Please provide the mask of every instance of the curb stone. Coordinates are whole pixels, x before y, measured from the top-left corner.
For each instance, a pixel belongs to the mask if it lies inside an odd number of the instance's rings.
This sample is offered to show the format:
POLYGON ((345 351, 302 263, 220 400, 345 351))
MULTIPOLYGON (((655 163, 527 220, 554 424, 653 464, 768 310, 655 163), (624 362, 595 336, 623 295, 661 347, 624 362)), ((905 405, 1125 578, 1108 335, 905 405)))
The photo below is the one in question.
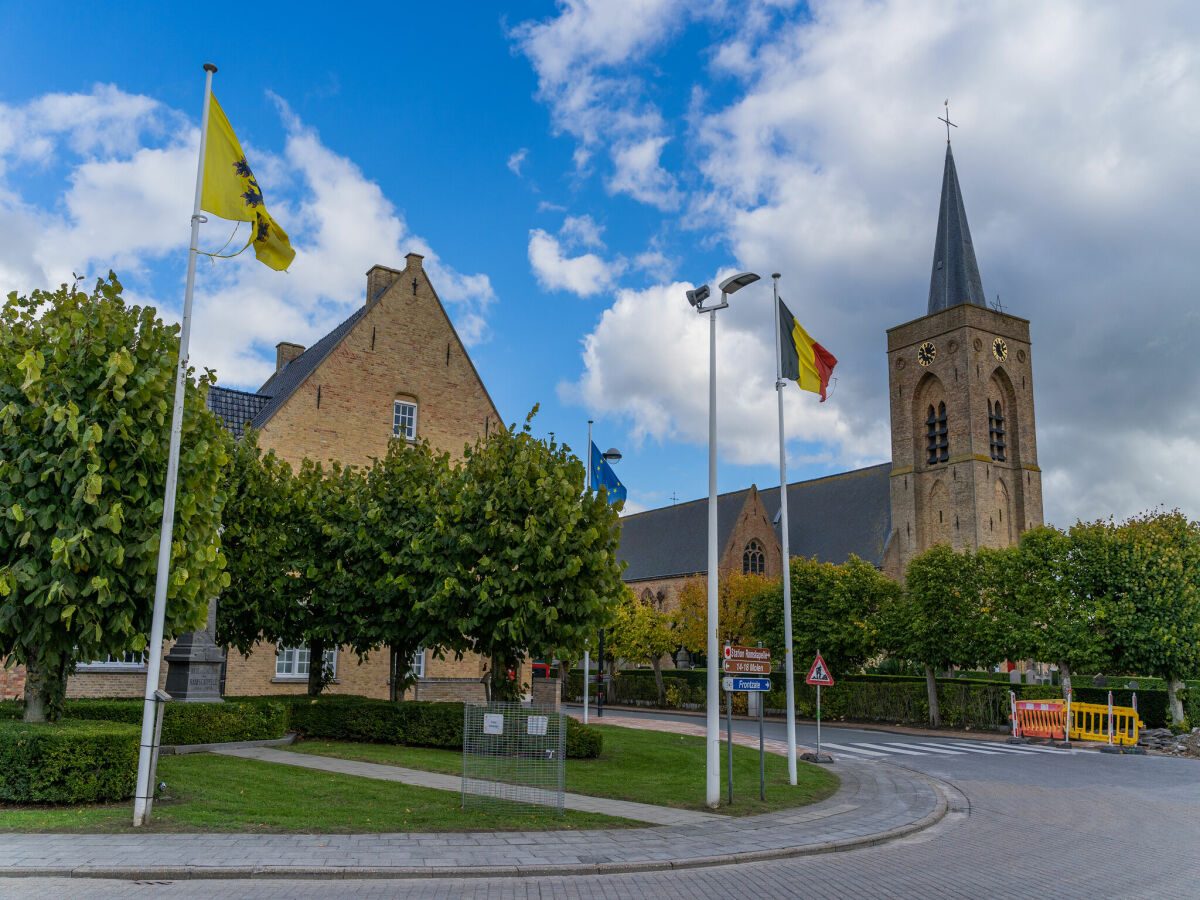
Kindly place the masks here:
POLYGON ((813 844, 680 859, 552 865, 410 866, 281 866, 277 865, 108 867, 94 865, 72 866, 14 866, 0 869, 0 877, 61 877, 133 880, 295 879, 299 880, 522 877, 644 873, 723 866, 847 851, 882 844, 920 832, 941 821, 952 810, 951 796, 962 796, 952 785, 931 777, 909 772, 911 776, 929 786, 937 797, 934 809, 919 820, 874 834, 813 844))

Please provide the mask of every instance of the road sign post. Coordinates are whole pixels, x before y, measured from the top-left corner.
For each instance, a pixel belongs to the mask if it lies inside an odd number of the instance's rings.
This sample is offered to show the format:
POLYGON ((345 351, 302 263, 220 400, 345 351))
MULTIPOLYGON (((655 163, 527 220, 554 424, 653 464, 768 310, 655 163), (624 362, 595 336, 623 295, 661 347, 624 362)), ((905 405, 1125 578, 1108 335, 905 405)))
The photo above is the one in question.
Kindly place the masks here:
MULTIPOLYGON (((732 805, 732 692, 751 692, 764 693, 770 690, 771 658, 770 650, 759 644, 755 647, 745 647, 726 644, 723 649, 723 666, 725 674, 722 680, 722 687, 726 693, 727 703, 727 733, 729 780, 729 801, 732 805)), ((760 799, 765 799, 765 760, 763 711, 763 698, 758 703, 760 750, 760 799)))
MULTIPOLYGON (((765 801, 765 767, 764 744, 764 706, 765 697, 760 697, 758 702, 759 722, 760 756, 760 801, 765 801)), ((762 648, 762 642, 757 643, 758 648, 762 648)))
POLYGON ((818 651, 806 679, 807 684, 816 686, 817 690, 816 707, 816 728, 817 742, 816 753, 812 760, 816 762, 831 762, 833 758, 826 756, 823 760, 820 747, 821 701, 821 686, 831 686, 835 683, 818 649, 818 651))

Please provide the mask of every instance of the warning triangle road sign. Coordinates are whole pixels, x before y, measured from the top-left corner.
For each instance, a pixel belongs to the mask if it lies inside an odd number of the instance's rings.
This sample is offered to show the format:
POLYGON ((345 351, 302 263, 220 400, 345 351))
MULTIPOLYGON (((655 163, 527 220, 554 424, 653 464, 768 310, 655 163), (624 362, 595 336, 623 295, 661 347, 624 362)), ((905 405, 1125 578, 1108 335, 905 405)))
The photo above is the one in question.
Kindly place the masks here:
POLYGON ((833 686, 834 681, 821 655, 818 653, 813 663, 806 680, 807 685, 833 686))

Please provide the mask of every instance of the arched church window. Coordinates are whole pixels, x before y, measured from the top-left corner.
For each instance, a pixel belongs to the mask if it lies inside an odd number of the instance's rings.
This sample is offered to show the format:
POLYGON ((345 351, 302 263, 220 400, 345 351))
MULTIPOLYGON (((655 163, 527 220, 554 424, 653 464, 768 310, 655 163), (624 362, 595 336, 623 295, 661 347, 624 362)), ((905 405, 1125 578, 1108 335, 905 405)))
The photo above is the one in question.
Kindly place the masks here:
POLYGON ((1002 412, 1001 402, 998 400, 994 401, 988 400, 989 418, 989 443, 991 459, 998 461, 1006 461, 1005 419, 1002 412))
POLYGON ((932 465, 948 461, 948 432, 946 407, 944 402, 939 402, 935 410, 934 405, 929 405, 926 423, 926 437, 927 464, 932 465))
POLYGON ((743 574, 750 574, 761 575, 765 574, 765 554, 762 546, 756 539, 752 539, 746 546, 743 556, 743 574))

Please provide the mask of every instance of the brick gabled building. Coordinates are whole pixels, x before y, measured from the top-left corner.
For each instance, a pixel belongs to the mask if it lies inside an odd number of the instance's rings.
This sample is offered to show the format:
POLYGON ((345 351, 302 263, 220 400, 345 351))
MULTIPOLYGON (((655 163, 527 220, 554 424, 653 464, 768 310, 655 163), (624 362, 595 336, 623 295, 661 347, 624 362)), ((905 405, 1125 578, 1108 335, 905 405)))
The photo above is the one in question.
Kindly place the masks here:
MULTIPOLYGON (((283 340, 278 344, 276 370, 257 392, 215 386, 206 403, 239 440, 247 425, 258 430, 260 446, 297 467, 304 458, 360 466, 385 455, 392 440, 428 440, 433 447, 461 459, 464 448, 503 424, 492 400, 427 275, 420 254, 409 253, 402 271, 377 264, 367 274, 365 303, 310 348, 283 340)), ((310 661, 305 647, 278 647, 263 641, 246 659, 235 651, 226 654, 222 691, 226 696, 305 692, 310 661)), ((478 657, 438 660, 426 651, 413 660, 419 682, 405 695, 410 699, 483 698, 483 661, 478 657)), ((138 658, 82 666, 68 684, 69 696, 138 696, 144 689, 145 667, 138 658)), ((335 680, 325 691, 387 698, 389 691, 389 655, 385 647, 360 665, 353 653, 334 653, 335 680)), ((165 685, 168 666, 162 666, 165 685)))

